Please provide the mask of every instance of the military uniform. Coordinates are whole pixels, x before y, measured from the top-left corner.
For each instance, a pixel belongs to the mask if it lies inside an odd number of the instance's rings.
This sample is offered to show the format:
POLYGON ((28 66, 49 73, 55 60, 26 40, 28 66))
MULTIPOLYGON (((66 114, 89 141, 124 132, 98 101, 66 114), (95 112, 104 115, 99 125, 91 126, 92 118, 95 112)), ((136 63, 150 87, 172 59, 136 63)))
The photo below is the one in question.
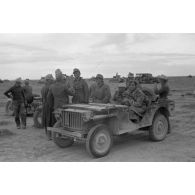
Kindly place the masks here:
POLYGON ((66 84, 65 84, 63 80, 61 81, 57 81, 53 84, 52 84, 50 88, 47 96, 47 100, 49 104, 49 106, 53 105, 54 110, 63 106, 64 105, 68 104, 69 102, 69 95, 74 95, 69 89, 66 84))
POLYGON ((110 87, 106 84, 103 83, 101 86, 99 86, 96 84, 95 84, 90 87, 90 100, 91 98, 93 102, 98 103, 109 103, 110 101, 111 96, 110 87))
POLYGON ((3 94, 9 98, 11 98, 11 96, 12 94, 13 104, 15 119, 15 121, 18 128, 20 128, 21 123, 22 121, 22 127, 25 128, 26 128, 26 119, 25 106, 25 102, 24 89, 20 86, 13 85, 15 86, 12 87, 3 94))
POLYGON ((155 90, 154 90, 156 94, 158 94, 161 99, 166 99, 169 93, 170 89, 168 85, 167 84, 163 86, 162 85, 160 89, 155 88, 155 90))
POLYGON ((26 85, 22 88, 24 89, 24 93, 26 100, 28 104, 31 104, 33 101, 32 87, 28 85, 26 85))
POLYGON ((75 91, 75 95, 73 96, 72 103, 88 103, 89 101, 89 90, 88 86, 86 82, 83 78, 79 77, 80 78, 75 78, 73 82, 73 87, 75 91))
POLYGON ((42 101, 43 103, 42 114, 43 112, 42 117, 42 123, 43 127, 53 126, 53 122, 52 124, 53 120, 52 116, 53 108, 53 100, 51 97, 50 103, 50 107, 47 100, 47 96, 49 91, 50 85, 45 85, 41 90, 42 101))
POLYGON ((142 116, 145 111, 146 111, 147 105, 147 98, 143 92, 142 93, 141 89, 137 88, 132 92, 131 92, 128 90, 124 92, 123 97, 124 95, 123 103, 129 106, 130 106, 130 110, 135 112, 138 116, 142 116))

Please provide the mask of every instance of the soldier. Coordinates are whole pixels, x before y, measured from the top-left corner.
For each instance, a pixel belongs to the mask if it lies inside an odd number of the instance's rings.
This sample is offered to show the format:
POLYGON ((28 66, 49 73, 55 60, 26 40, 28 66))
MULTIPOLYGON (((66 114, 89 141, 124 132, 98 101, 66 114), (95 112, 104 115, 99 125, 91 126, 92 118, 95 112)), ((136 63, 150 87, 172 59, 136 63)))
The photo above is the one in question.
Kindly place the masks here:
POLYGON ((90 98, 92 102, 99 103, 105 103, 105 104, 110 102, 111 95, 110 88, 107 84, 104 84, 104 80, 103 75, 99 74, 97 74, 96 79, 96 83, 90 87, 90 98))
POLYGON ((130 119, 135 119, 135 121, 139 121, 141 117, 142 119, 143 114, 146 110, 147 106, 147 98, 146 96, 139 87, 137 82, 135 80, 130 82, 127 90, 123 93, 124 98, 122 102, 122 104, 129 106, 130 115, 130 119))
MULTIPOLYGON (((74 91, 70 91, 70 89, 69 89, 64 81, 64 77, 61 70, 59 69, 58 69, 55 71, 56 81, 50 86, 49 91, 47 97, 48 106, 50 110, 55 110, 63 106, 64 105, 69 104, 69 95, 73 95, 72 96, 75 94, 74 91)), ((51 126, 53 126, 54 125, 56 121, 53 115, 52 116, 52 122, 51 126)), ((48 137, 49 138, 51 139, 51 134, 49 134, 48 137)))
POLYGON ((126 80, 126 86, 128 86, 129 82, 133 80, 134 80, 134 74, 130 72, 129 72, 128 76, 126 80))
POLYGON ((166 99, 169 93, 170 89, 168 83, 168 79, 165 75, 161 75, 157 77, 159 79, 160 83, 160 87, 158 88, 157 84, 155 84, 154 90, 156 94, 158 94, 160 98, 166 99))
POLYGON ((73 71, 74 76, 73 87, 75 91, 75 95, 73 96, 72 103, 86 103, 86 105, 89 101, 89 89, 87 84, 85 80, 81 77, 80 76, 81 74, 79 69, 75 68, 73 71))
POLYGON ((15 120, 17 127, 17 129, 20 129, 21 127, 21 122, 22 124, 22 128, 25 129, 26 129, 26 117, 25 108, 26 102, 24 93, 24 89, 21 86, 21 82, 22 82, 21 78, 17 78, 19 79, 16 79, 15 85, 5 92, 4 95, 8 97, 13 99, 13 106, 14 110, 15 120))
POLYGON ((53 106, 54 110, 61 107, 62 106, 69 103, 69 97, 68 97, 70 93, 72 94, 69 90, 66 84, 65 84, 62 72, 60 69, 58 69, 55 71, 56 81, 51 86, 48 93, 47 98, 50 105, 51 105, 52 99, 54 100, 54 104, 53 106))
POLYGON ((29 79, 26 79, 24 82, 25 86, 23 87, 24 91, 25 98, 27 102, 27 104, 31 104, 33 101, 33 97, 32 88, 29 84, 29 79))
POLYGON ((113 101, 118 104, 121 104, 123 99, 123 94, 127 89, 127 87, 122 85, 119 85, 118 90, 115 91, 117 92, 115 92, 113 97, 113 101))
MULTIPOLYGON (((47 128, 48 126, 52 126, 52 119, 53 105, 49 106, 48 104, 47 97, 49 90, 50 86, 53 84, 54 80, 53 76, 51 75, 53 74, 48 74, 47 76, 46 74, 45 81, 45 85, 41 90, 42 100, 43 104, 42 113, 42 124, 45 129, 46 136, 47 134, 48 136, 47 128)), ((52 102, 51 104, 53 104, 52 102)))

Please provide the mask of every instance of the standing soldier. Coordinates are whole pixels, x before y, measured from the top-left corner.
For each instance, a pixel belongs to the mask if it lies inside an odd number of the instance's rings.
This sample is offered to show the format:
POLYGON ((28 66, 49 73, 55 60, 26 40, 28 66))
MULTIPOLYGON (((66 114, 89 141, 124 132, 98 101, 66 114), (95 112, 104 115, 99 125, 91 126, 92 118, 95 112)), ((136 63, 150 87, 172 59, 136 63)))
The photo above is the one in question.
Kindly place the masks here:
POLYGON ((21 82, 22 82, 21 78, 17 78, 16 81, 15 85, 5 92, 4 95, 8 97, 13 99, 13 104, 15 117, 15 121, 18 129, 20 129, 21 127, 21 122, 22 124, 22 128, 24 129, 26 129, 26 119, 25 106, 26 102, 25 100, 24 91, 22 87, 21 86, 21 82))
POLYGON ((33 97, 32 88, 29 84, 29 79, 26 79, 24 82, 25 86, 23 87, 24 91, 25 98, 27 102, 27 104, 31 104, 33 101, 33 97))
POLYGON ((159 89, 156 83, 155 86, 154 90, 156 94, 158 94, 161 99, 164 98, 162 99, 166 99, 169 93, 170 89, 168 83, 168 79, 165 75, 161 75, 157 77, 159 79, 160 83, 159 89))
POLYGON ((81 77, 80 76, 81 74, 79 69, 75 68, 73 71, 74 77, 75 77, 73 83, 73 87, 75 91, 75 95, 73 96, 72 103, 86 103, 86 105, 89 101, 89 89, 87 84, 85 80, 81 77))
MULTIPOLYGON (((50 87, 47 97, 48 105, 50 109, 55 110, 63 106, 64 105, 69 104, 69 95, 73 96, 75 94, 73 90, 72 91, 69 89, 64 81, 64 77, 61 70, 59 69, 58 68, 55 72, 56 80, 50 87)), ((53 118, 52 116, 53 121, 52 122, 52 127, 55 122, 54 116, 53 118)))
POLYGON ((92 102, 99 103, 105 103, 105 104, 110 102, 111 95, 110 88, 107 84, 104 83, 104 80, 103 75, 99 74, 97 74, 96 79, 96 83, 90 87, 90 98, 92 102))
MULTIPOLYGON (((45 81, 45 85, 41 90, 42 99, 43 103, 42 114, 42 124, 45 129, 46 136, 47 134, 48 136, 47 128, 48 126, 52 126, 52 115, 53 109, 52 111, 53 106, 51 105, 50 107, 48 104, 47 97, 51 84, 53 84, 54 79, 52 75, 53 74, 48 74, 47 76, 46 74, 45 81)), ((51 104, 53 104, 52 102, 51 104)))

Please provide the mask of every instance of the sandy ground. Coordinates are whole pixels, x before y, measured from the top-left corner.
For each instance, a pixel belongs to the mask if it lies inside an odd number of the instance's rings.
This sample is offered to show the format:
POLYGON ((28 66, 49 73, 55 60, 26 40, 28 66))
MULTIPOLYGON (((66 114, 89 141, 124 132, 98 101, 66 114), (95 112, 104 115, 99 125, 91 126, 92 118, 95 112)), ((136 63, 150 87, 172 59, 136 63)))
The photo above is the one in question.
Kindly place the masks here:
MULTIPOLYGON (((186 78, 179 78, 170 80, 170 84, 173 90, 172 90, 170 98, 176 101, 176 107, 175 114, 171 119, 172 131, 163 142, 151 142, 148 138, 148 132, 135 132, 123 137, 115 137, 113 147, 109 155, 100 159, 92 159, 87 153, 85 149, 85 144, 75 143, 72 147, 64 149, 58 148, 52 141, 48 141, 44 133, 44 129, 36 129, 32 127, 33 123, 32 118, 28 117, 28 128, 25 130, 17 130, 15 127, 14 118, 5 115, 4 107, 6 99, 2 94, 5 89, 12 84, 0 84, 0 133, 0 161, 77 161, 120 161, 164 161, 195 161, 195 98, 191 95, 181 96, 181 94, 185 94, 193 90, 193 82, 186 78)), ((41 87, 34 84, 35 92, 39 93, 41 87)), ((112 83, 111 87, 113 92, 117 85, 112 83)))

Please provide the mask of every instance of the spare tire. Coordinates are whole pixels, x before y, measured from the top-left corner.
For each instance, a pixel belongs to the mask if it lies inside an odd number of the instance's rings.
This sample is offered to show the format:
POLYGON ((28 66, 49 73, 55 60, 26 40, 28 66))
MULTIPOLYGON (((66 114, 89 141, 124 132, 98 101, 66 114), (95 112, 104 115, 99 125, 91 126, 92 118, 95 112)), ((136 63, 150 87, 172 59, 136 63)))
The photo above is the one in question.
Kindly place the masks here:
POLYGON ((6 114, 9 116, 14 116, 14 114, 13 103, 11 99, 10 98, 6 104, 5 109, 6 114))
POLYGON ((37 108, 33 115, 34 127, 39 128, 43 128, 42 119, 42 108, 37 108))

